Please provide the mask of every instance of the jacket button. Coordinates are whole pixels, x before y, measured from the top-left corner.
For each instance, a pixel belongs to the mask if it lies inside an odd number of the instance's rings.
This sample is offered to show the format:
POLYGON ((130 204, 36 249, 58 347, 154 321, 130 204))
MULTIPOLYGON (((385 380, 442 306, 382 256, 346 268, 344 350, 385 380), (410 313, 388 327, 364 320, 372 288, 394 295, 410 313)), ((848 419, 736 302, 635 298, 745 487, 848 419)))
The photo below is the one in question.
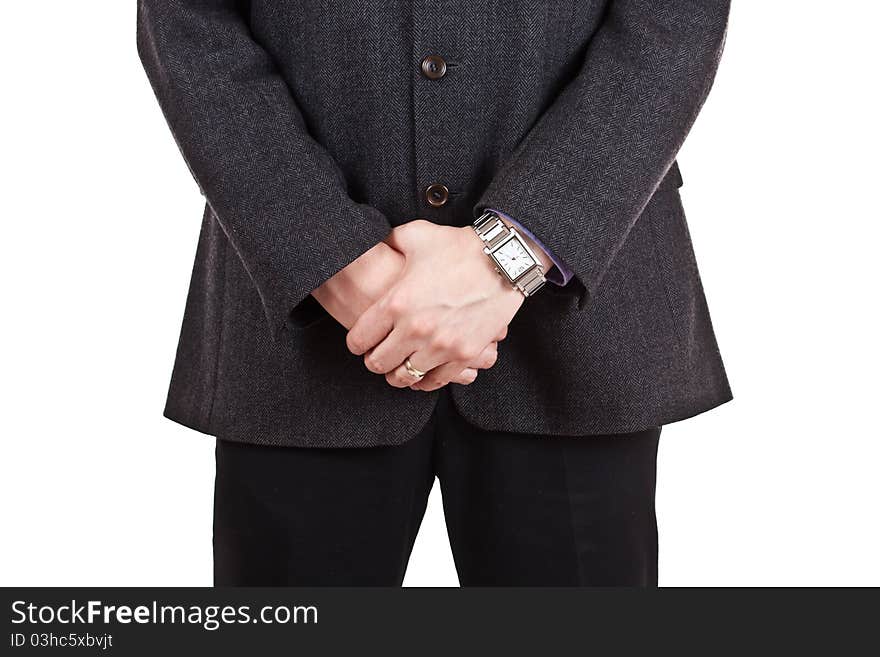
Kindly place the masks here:
POLYGON ((426 197, 428 204, 434 207, 439 207, 443 206, 447 203, 449 196, 449 191, 446 186, 438 183, 434 183, 426 188, 426 197))
POLYGON ((447 69, 446 61, 442 57, 435 55, 429 55, 422 60, 421 65, 421 69, 424 76, 432 80, 436 80, 445 76, 447 69))

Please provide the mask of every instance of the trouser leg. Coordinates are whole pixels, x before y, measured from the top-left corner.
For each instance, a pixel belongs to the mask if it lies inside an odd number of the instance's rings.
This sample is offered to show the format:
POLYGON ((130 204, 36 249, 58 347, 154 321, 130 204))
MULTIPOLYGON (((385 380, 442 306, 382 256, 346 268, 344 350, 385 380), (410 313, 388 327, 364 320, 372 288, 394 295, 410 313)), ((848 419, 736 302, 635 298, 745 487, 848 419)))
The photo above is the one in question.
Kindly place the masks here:
POLYGON ((420 435, 401 446, 358 449, 325 449, 259 446, 218 440, 216 448, 216 472, 214 510, 214 585, 247 585, 344 586, 355 585, 400 586, 433 481, 430 459, 433 430, 430 424, 420 435))
POLYGON ((654 502, 659 427, 623 436, 548 437, 485 431, 467 424, 455 411, 448 398, 438 426, 437 462, 449 535, 461 585, 588 586, 657 586, 657 529, 654 502))

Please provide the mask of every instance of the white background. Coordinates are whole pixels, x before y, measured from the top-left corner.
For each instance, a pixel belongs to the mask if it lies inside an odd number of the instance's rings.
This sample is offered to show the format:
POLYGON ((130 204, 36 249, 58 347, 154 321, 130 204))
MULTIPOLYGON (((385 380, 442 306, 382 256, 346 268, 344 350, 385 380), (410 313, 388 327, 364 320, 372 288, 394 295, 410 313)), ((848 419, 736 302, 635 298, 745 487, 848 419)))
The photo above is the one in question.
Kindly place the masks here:
MULTIPOLYGON (((737 0, 717 84, 680 158, 685 180, 683 196, 723 355, 737 397, 733 403, 690 421, 667 427, 661 440, 658 492, 662 585, 880 585, 878 378, 878 118, 876 33, 880 4, 853 0, 837 3, 797 0, 737 0)), ((5 2, 0 23, 0 132, 1 351, 0 582, 5 585, 210 585, 213 440, 161 418, 203 203, 160 114, 134 50, 134 0, 74 1, 5 2)), ((407 585, 457 584, 436 489, 407 573, 407 585)))

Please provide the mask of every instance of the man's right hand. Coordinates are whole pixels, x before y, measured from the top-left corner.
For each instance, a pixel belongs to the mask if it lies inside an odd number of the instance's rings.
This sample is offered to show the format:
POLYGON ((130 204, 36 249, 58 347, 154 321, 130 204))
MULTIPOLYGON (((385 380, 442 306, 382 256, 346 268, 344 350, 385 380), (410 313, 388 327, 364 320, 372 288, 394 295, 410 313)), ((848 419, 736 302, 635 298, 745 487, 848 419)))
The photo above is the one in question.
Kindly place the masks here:
MULTIPOLYGON (((361 315, 380 298, 397 282, 405 264, 405 256, 385 243, 380 242, 314 290, 312 295, 324 309, 346 329, 350 329, 361 315)), ((451 382, 467 385, 476 379, 478 369, 486 369, 492 366, 497 358, 497 342, 492 342, 451 382)))

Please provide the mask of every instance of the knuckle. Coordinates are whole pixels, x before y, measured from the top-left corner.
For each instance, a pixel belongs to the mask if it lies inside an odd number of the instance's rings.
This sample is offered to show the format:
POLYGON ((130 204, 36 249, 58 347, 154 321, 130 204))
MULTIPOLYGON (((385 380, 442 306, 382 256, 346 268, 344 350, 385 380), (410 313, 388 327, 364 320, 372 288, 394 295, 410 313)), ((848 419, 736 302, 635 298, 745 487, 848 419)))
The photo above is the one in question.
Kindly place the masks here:
POLYGON ((452 355, 456 360, 467 361, 471 361, 477 357, 479 353, 472 345, 459 339, 452 344, 450 350, 452 355))
POLYGON ((435 328, 433 319, 427 316, 420 316, 414 318, 411 322, 408 328, 410 334, 415 337, 420 338, 426 338, 431 336, 435 328))
POLYGON ((414 240, 418 240, 420 235, 423 234, 427 227, 431 226, 431 222, 424 219, 416 219, 399 226, 394 229, 397 238, 400 243, 404 245, 412 245, 414 240))
POLYGON ((384 310, 394 316, 398 316, 402 314, 406 311, 408 305, 408 301, 403 293, 395 293, 388 296, 383 303, 384 310))
POLYGON ((476 380, 477 376, 476 371, 472 370, 466 370, 461 373, 458 378, 459 383, 463 385, 468 385, 472 383, 476 380))
POLYGON ((446 333, 436 333, 433 337, 431 345, 434 349, 442 353, 446 353, 452 350, 455 343, 455 341, 453 337, 446 333))
POLYGON ((367 369, 373 372, 378 373, 383 372, 383 364, 381 360, 377 358, 375 354, 371 353, 364 356, 364 362, 367 369))
POLYGON ((389 373, 385 375, 386 381, 391 385, 395 387, 403 387, 404 385, 402 378, 398 372, 394 371, 389 373))
POLYGON ((486 369, 493 367, 496 363, 498 359, 498 354, 497 350, 493 350, 484 356, 483 360, 482 367, 486 369))
POLYGON ((414 222, 407 222, 409 223, 402 224, 393 228, 393 235, 395 239, 398 243, 405 244, 410 236, 411 230, 411 224, 414 222))
POLYGON ((366 349, 363 339, 349 332, 346 338, 346 344, 351 352, 356 355, 362 354, 366 349))

